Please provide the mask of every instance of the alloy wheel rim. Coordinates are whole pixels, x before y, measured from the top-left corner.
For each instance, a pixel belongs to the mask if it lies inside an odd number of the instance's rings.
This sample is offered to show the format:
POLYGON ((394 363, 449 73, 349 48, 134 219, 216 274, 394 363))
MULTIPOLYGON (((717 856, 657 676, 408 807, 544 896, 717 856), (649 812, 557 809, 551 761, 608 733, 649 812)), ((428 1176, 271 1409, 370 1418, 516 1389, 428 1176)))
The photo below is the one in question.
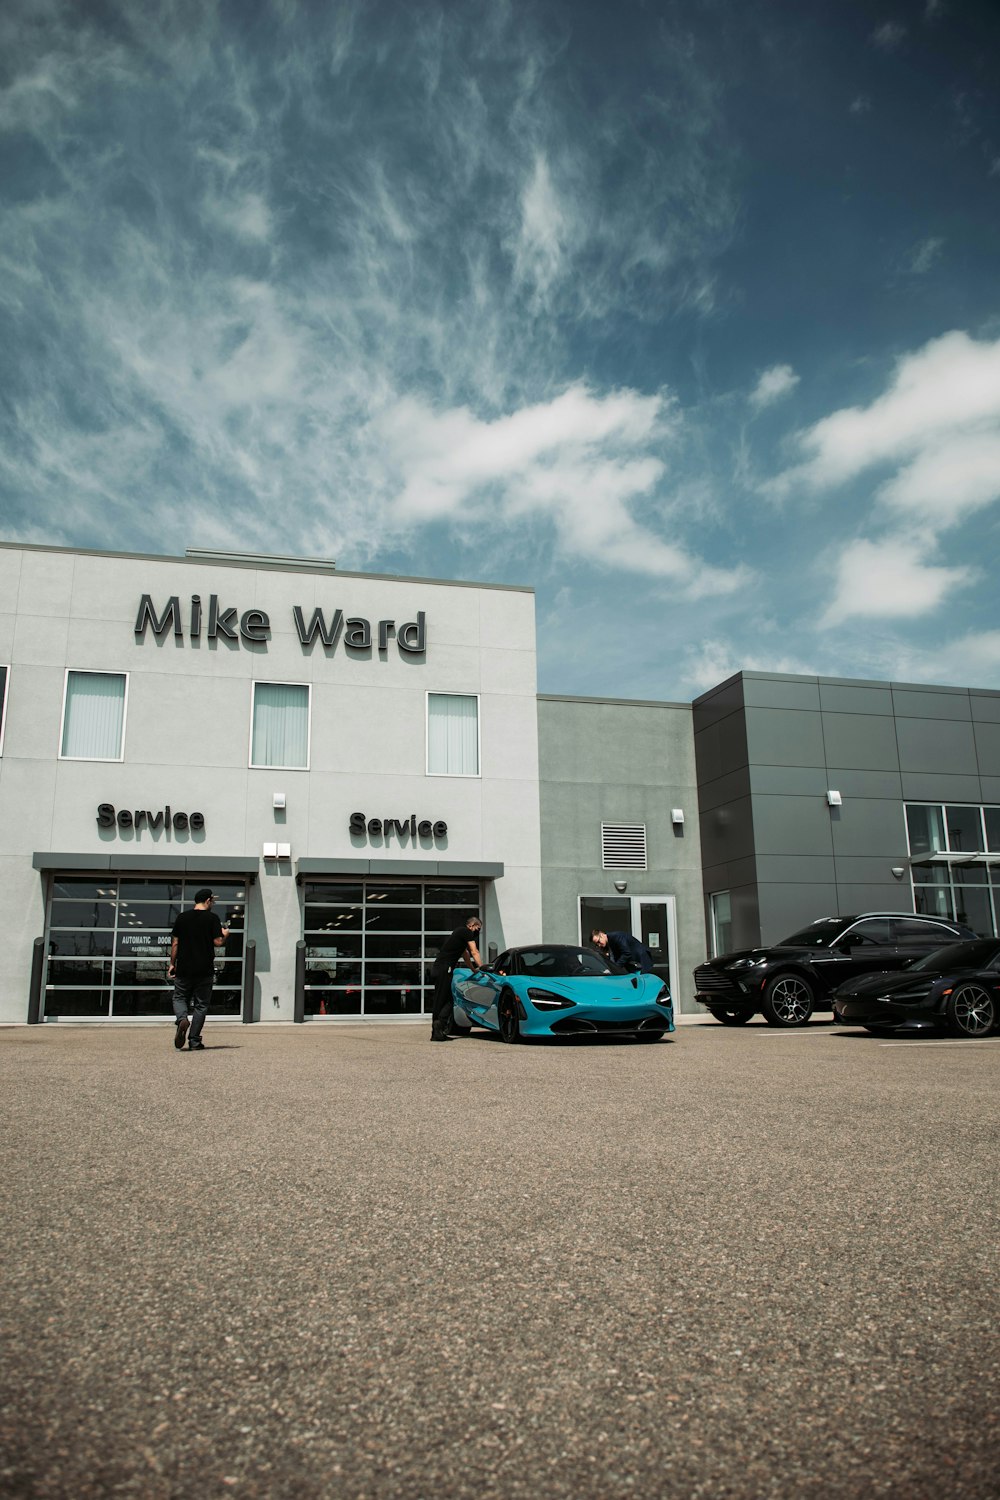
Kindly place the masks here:
POLYGON ((794 979, 782 979, 776 984, 771 998, 775 1013, 784 1020, 802 1020, 809 1014, 809 999, 804 985, 794 979))
POLYGON ((985 1035, 993 1027, 994 1009, 991 997, 983 990, 976 986, 966 986, 959 990, 954 999, 954 1011, 957 1023, 967 1035, 978 1036, 985 1035))

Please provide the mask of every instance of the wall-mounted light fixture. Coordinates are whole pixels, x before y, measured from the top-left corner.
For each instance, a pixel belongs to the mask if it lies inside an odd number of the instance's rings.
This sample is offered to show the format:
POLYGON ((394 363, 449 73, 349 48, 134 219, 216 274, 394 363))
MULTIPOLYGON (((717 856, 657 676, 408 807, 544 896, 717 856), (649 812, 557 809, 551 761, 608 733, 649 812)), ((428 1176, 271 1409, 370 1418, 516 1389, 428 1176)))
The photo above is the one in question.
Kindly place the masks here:
POLYGON ((626 892, 628 887, 627 881, 621 880, 616 880, 613 882, 614 888, 620 895, 626 892))
POLYGON ((277 858, 277 844, 273 842, 265 842, 263 845, 262 855, 265 860, 277 858))
POLYGON ((284 810, 286 807, 286 794, 283 792, 275 792, 273 795, 273 808, 276 810, 284 810))
POLYGON ((683 809, 674 807, 671 811, 671 820, 674 825, 683 825, 685 820, 685 815, 683 809))
POLYGON ((290 843, 279 843, 265 842, 263 845, 263 858, 266 860, 283 860, 290 859, 291 855, 291 848, 290 843))
POLYGON ((842 796, 840 791, 835 789, 829 789, 826 793, 826 799, 830 807, 838 807, 842 805, 842 796))
POLYGON ((897 879, 902 879, 905 873, 905 867, 901 866, 895 866, 890 868, 892 875, 897 879))

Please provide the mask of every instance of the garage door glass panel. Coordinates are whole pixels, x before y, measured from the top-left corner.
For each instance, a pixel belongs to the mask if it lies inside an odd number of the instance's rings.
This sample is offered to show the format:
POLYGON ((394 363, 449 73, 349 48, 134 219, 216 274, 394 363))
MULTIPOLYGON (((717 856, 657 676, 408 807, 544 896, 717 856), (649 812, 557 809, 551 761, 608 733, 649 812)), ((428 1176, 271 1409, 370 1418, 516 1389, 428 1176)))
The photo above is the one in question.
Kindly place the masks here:
POLYGON ((476 886, 426 885, 406 879, 396 883, 384 879, 366 882, 364 886, 338 886, 337 881, 308 883, 302 911, 306 946, 305 1013, 311 1017, 357 1015, 389 1017, 421 1013, 429 1008, 432 996, 426 968, 448 933, 463 923, 468 913, 480 910, 480 893, 476 886), (337 904, 343 889, 360 894, 361 901, 349 907, 337 904), (345 934, 337 925, 338 916, 349 912, 355 930, 345 934))
MULTIPOLYGON (((205 882, 204 876, 186 881, 106 877, 98 881, 56 875, 47 914, 45 994, 45 1016, 155 1016, 172 1014, 173 985, 166 977, 172 927, 178 912, 193 906, 195 893, 205 882)), ((246 886, 240 881, 211 882, 217 898, 215 909, 223 923, 231 929, 223 947, 217 949, 216 984, 212 997, 211 1014, 238 1014, 242 996, 246 886)))

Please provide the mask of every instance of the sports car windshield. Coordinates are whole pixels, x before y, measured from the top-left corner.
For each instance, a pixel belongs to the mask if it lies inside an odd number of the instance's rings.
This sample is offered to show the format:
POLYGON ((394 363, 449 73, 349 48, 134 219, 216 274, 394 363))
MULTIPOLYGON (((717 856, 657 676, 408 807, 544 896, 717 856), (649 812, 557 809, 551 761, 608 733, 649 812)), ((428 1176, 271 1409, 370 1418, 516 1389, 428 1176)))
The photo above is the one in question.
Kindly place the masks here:
POLYGON ((522 949, 518 955, 520 972, 526 976, 560 978, 597 977, 621 973, 617 965, 610 963, 594 951, 589 949, 559 946, 534 949, 522 949))
POLYGON ((981 939, 971 941, 948 944, 907 965, 908 970, 922 970, 936 972, 967 969, 979 970, 989 967, 1000 953, 1000 943, 995 939, 981 939))

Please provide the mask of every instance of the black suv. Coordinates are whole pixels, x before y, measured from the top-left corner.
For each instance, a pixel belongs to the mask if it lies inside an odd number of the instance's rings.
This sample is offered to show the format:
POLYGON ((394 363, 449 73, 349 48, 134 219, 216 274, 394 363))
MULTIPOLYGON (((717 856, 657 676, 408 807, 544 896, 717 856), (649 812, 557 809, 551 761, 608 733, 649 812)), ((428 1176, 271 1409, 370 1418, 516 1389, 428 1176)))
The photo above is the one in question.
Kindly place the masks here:
POLYGON ((711 960, 694 970, 696 997, 723 1025, 744 1025, 756 1012, 762 1012, 769 1026, 794 1027, 807 1024, 815 1008, 831 1009, 830 993, 840 984, 858 974, 896 969, 946 944, 977 936, 971 929, 956 921, 896 912, 822 918, 776 945, 735 952, 711 960))

